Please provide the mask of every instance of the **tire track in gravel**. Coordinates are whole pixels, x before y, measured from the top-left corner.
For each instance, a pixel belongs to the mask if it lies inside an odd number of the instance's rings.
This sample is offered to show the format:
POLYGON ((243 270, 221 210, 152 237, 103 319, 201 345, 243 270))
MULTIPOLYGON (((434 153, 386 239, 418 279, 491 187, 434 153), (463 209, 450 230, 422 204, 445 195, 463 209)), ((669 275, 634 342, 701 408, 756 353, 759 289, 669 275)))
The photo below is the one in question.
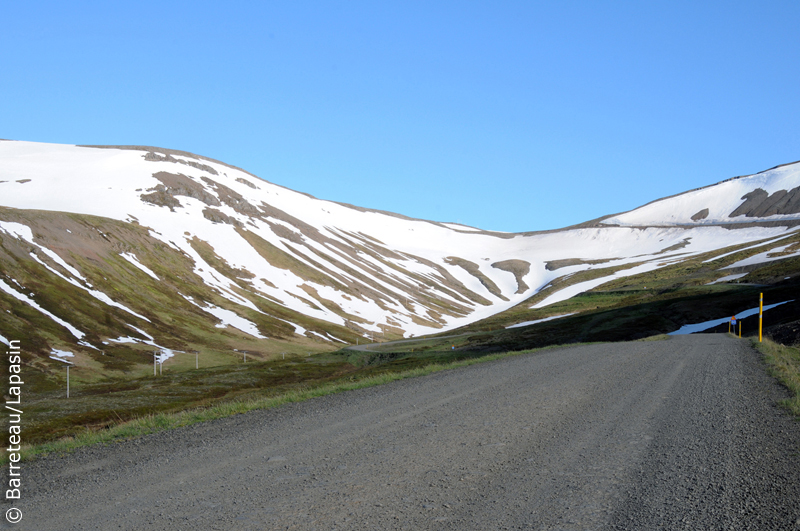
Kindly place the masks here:
POLYGON ((147 530, 388 529, 800 529, 800 426, 773 405, 786 392, 767 376, 757 354, 745 342, 721 335, 678 336, 665 341, 591 345, 543 351, 237 416, 104 447, 85 448, 67 456, 43 459, 23 465, 22 523, 0 528, 41 530, 130 529, 147 530))

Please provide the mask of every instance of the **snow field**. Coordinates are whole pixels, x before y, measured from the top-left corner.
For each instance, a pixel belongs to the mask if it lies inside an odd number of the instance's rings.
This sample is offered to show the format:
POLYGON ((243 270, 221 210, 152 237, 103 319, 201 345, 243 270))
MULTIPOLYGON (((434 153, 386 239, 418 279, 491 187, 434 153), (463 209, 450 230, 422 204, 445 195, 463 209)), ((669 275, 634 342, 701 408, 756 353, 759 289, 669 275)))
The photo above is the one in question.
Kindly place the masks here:
MULTIPOLYGON (((758 188, 765 190, 770 195, 780 190, 790 190, 800 185, 800 164, 796 163, 757 174, 725 181, 711 186, 654 202, 626 213, 604 220, 603 223, 621 225, 690 224, 729 223, 752 222, 752 218, 741 216, 730 219, 729 215, 745 201, 741 198, 746 194, 758 188), (710 209, 707 218, 695 223, 690 217, 706 208, 710 209)), ((764 219, 799 219, 800 214, 770 216, 764 219)))
POLYGON ((576 313, 569 313, 553 316, 551 316, 546 318, 519 323, 505 327, 507 329, 523 327, 544 322, 546 322, 570 316, 576 313))

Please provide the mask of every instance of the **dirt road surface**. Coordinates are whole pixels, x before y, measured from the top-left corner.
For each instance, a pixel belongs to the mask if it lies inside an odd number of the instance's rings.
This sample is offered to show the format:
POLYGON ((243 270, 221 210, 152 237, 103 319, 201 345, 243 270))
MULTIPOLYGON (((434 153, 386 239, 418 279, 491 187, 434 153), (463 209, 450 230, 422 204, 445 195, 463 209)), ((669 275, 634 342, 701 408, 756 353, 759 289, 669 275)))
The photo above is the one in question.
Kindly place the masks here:
POLYGON ((759 355, 745 341, 714 334, 677 337, 662 341, 591 345, 543 351, 258 412, 24 464, 20 524, 0 523, 3 529, 36 530, 350 530, 639 529, 800 530, 800 426, 774 404, 787 393, 766 374, 759 355))

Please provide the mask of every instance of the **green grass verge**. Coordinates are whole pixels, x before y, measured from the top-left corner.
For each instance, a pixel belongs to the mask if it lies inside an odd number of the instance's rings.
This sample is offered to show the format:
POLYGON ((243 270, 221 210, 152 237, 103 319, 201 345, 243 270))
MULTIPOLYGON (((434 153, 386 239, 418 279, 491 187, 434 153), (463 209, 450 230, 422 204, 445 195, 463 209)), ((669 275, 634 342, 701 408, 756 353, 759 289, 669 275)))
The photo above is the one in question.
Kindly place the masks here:
POLYGON ((659 334, 655 335, 639 339, 637 341, 647 342, 650 341, 661 341, 669 339, 669 335, 665 334, 659 334))
POLYGON ((782 401, 781 405, 786 408, 794 415, 800 417, 800 348, 786 346, 775 342, 768 338, 764 338, 762 342, 752 340, 754 345, 763 355, 769 367, 770 373, 775 377, 789 390, 791 397, 782 401))
MULTIPOLYGON (((51 454, 63 453, 85 446, 110 443, 148 434, 239 414, 254 410, 276 407, 286 403, 297 402, 340 392, 381 385, 398 380, 426 375, 437 372, 534 352, 558 348, 559 344, 538 349, 492 354, 478 357, 443 363, 434 362, 424 366, 405 370, 382 373, 359 378, 352 375, 339 380, 295 389, 276 396, 235 400, 217 404, 208 407, 170 413, 160 413, 148 415, 128 421, 119 423, 102 430, 88 430, 73 436, 39 444, 23 446, 20 453, 23 461, 51 454)), ((7 463, 7 454, 0 454, 0 463, 7 463)))

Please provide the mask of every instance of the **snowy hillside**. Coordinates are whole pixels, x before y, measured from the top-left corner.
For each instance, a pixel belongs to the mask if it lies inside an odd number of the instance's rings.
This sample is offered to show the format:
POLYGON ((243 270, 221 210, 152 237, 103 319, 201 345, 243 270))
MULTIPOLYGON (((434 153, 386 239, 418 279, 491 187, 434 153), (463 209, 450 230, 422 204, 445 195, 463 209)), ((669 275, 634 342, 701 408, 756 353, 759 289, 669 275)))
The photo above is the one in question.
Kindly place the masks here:
MULTIPOLYGON (((153 324, 168 311, 115 286, 140 286, 196 317, 204 315, 217 328, 231 327, 255 340, 275 337, 269 323, 289 329, 288 336, 337 345, 380 332, 389 337, 418 335, 451 329, 496 314, 543 292, 535 307, 541 308, 619 277, 651 270, 697 255, 741 244, 779 238, 797 230, 789 221, 800 220, 800 165, 793 164, 665 199, 601 221, 600 226, 542 233, 515 234, 488 232, 455 224, 418 220, 322 200, 269 183, 242 170, 196 155, 157 148, 101 148, 6 141, 0 143, 0 208, 0 241, 0 309, 23 305, 51 320, 88 348, 97 348, 111 341, 158 345, 158 334, 166 331, 153 324), (70 309, 56 303, 57 295, 47 292, 48 304, 41 303, 37 287, 44 275, 97 305, 112 307, 116 320, 126 316, 129 334, 96 331, 72 321, 70 309), (597 269, 604 274, 580 283, 559 282, 578 272, 597 269), (88 221, 73 215, 92 216, 116 222, 88 221)), ((85 311, 87 322, 102 306, 85 311)), ((28 318, 19 317, 13 326, 19 329, 28 318)))
POLYGON ((754 175, 730 179, 714 185, 656 201, 632 211, 602 220, 603 224, 626 226, 730 224, 757 221, 777 221, 800 220, 800 162, 777 167, 754 175))

